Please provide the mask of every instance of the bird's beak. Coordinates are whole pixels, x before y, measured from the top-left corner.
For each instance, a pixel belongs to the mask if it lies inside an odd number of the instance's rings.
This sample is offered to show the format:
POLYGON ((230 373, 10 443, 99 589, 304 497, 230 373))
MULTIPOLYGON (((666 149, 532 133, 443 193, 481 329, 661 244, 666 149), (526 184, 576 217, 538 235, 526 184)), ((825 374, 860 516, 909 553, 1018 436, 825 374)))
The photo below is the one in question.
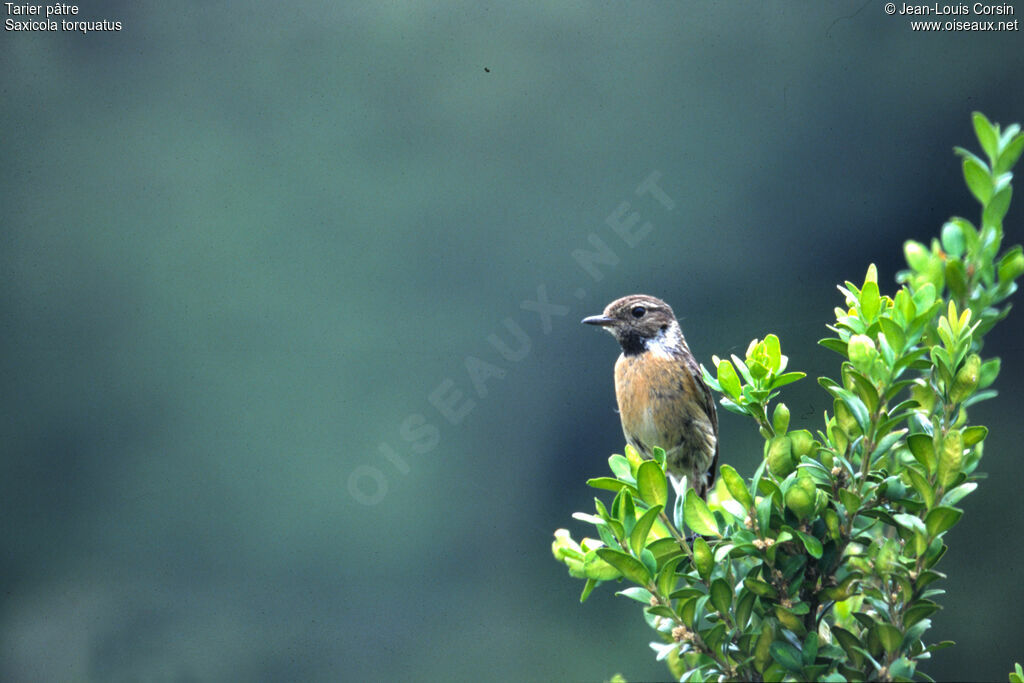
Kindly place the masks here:
POLYGON ((613 318, 602 315, 598 315, 594 316, 590 316, 582 319, 581 323, 586 324, 607 327, 615 324, 616 320, 613 318))

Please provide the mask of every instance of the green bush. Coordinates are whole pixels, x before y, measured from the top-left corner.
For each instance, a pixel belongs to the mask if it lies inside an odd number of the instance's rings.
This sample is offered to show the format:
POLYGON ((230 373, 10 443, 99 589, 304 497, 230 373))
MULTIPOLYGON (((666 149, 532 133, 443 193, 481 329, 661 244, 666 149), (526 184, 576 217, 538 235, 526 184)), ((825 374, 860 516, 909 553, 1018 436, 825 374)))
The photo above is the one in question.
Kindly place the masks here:
POLYGON ((782 402, 768 409, 781 387, 805 375, 788 371, 775 334, 751 343, 744 358, 714 359, 716 374, 703 373, 726 409, 753 418, 764 440, 764 459, 749 481, 726 463, 706 503, 691 490, 670 503, 662 451, 645 461, 631 448, 609 459, 612 476, 588 480, 591 486, 616 493, 610 506, 595 498, 595 514, 577 513, 573 517, 595 525, 598 537, 575 542, 566 529, 556 531, 553 552, 584 585, 581 601, 603 581, 617 580, 635 584, 618 593, 641 603, 647 623, 658 634, 651 646, 678 680, 931 680, 918 669, 931 653, 952 643, 925 643, 944 575, 935 568, 947 549, 942 539, 963 515, 956 503, 975 490, 987 428, 969 423, 969 407, 996 394, 990 387, 999 373, 1000 359, 981 357, 983 336, 1011 309, 1006 301, 1024 270, 1024 253, 1019 245, 1001 252, 1004 218, 1011 200, 1011 170, 1024 149, 1024 135, 1017 124, 1002 130, 979 113, 972 120, 985 159, 959 148, 966 184, 981 206, 980 227, 959 216, 950 219, 930 246, 908 240, 904 248, 908 269, 896 275, 901 287, 892 297, 881 293, 873 264, 860 287, 848 282, 839 288, 846 300, 822 345, 843 356, 838 379, 818 379, 832 400, 819 428, 790 429, 790 413, 782 402))

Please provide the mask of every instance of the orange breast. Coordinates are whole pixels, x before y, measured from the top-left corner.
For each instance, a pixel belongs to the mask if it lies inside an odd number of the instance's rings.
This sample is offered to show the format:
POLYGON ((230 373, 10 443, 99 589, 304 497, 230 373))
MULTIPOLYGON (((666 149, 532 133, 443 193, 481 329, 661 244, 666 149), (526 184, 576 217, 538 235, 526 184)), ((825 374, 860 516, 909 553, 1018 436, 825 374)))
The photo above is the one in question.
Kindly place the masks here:
POLYGON ((693 470, 703 471, 709 466, 715 450, 716 438, 712 424, 703 407, 702 395, 685 364, 672 359, 647 353, 638 355, 620 356, 615 368, 616 392, 624 434, 628 442, 648 457, 656 445, 666 450, 670 469, 682 472, 693 470))

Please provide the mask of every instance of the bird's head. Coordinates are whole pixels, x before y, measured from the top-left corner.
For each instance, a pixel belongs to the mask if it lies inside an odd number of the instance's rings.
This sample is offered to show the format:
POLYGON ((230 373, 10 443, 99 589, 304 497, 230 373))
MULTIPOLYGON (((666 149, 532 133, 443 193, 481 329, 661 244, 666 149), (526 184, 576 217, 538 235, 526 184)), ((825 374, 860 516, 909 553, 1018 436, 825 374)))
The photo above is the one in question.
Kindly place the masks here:
POLYGON ((647 349, 649 342, 656 341, 661 344, 667 341, 671 344, 678 335, 681 342, 682 335, 671 307, 665 302, 653 296, 641 294, 634 294, 616 300, 608 304, 601 315, 584 318, 581 322, 602 327, 617 339, 626 355, 638 354, 647 349))

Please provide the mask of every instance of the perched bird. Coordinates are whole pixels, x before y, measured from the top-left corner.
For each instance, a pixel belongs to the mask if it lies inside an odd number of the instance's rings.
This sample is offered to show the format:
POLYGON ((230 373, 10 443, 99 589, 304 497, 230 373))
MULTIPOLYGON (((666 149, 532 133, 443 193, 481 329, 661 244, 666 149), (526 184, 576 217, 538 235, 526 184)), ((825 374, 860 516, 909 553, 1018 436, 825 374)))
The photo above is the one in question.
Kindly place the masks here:
POLYGON ((626 441, 650 459, 654 447, 659 446, 666 452, 666 468, 678 491, 681 477, 686 476, 689 484, 703 499, 714 482, 718 457, 718 422, 713 397, 687 344, 671 307, 659 298, 636 293, 611 302, 600 315, 583 318, 582 323, 603 327, 615 337, 623 350, 615 365, 615 389, 621 422, 626 441))

